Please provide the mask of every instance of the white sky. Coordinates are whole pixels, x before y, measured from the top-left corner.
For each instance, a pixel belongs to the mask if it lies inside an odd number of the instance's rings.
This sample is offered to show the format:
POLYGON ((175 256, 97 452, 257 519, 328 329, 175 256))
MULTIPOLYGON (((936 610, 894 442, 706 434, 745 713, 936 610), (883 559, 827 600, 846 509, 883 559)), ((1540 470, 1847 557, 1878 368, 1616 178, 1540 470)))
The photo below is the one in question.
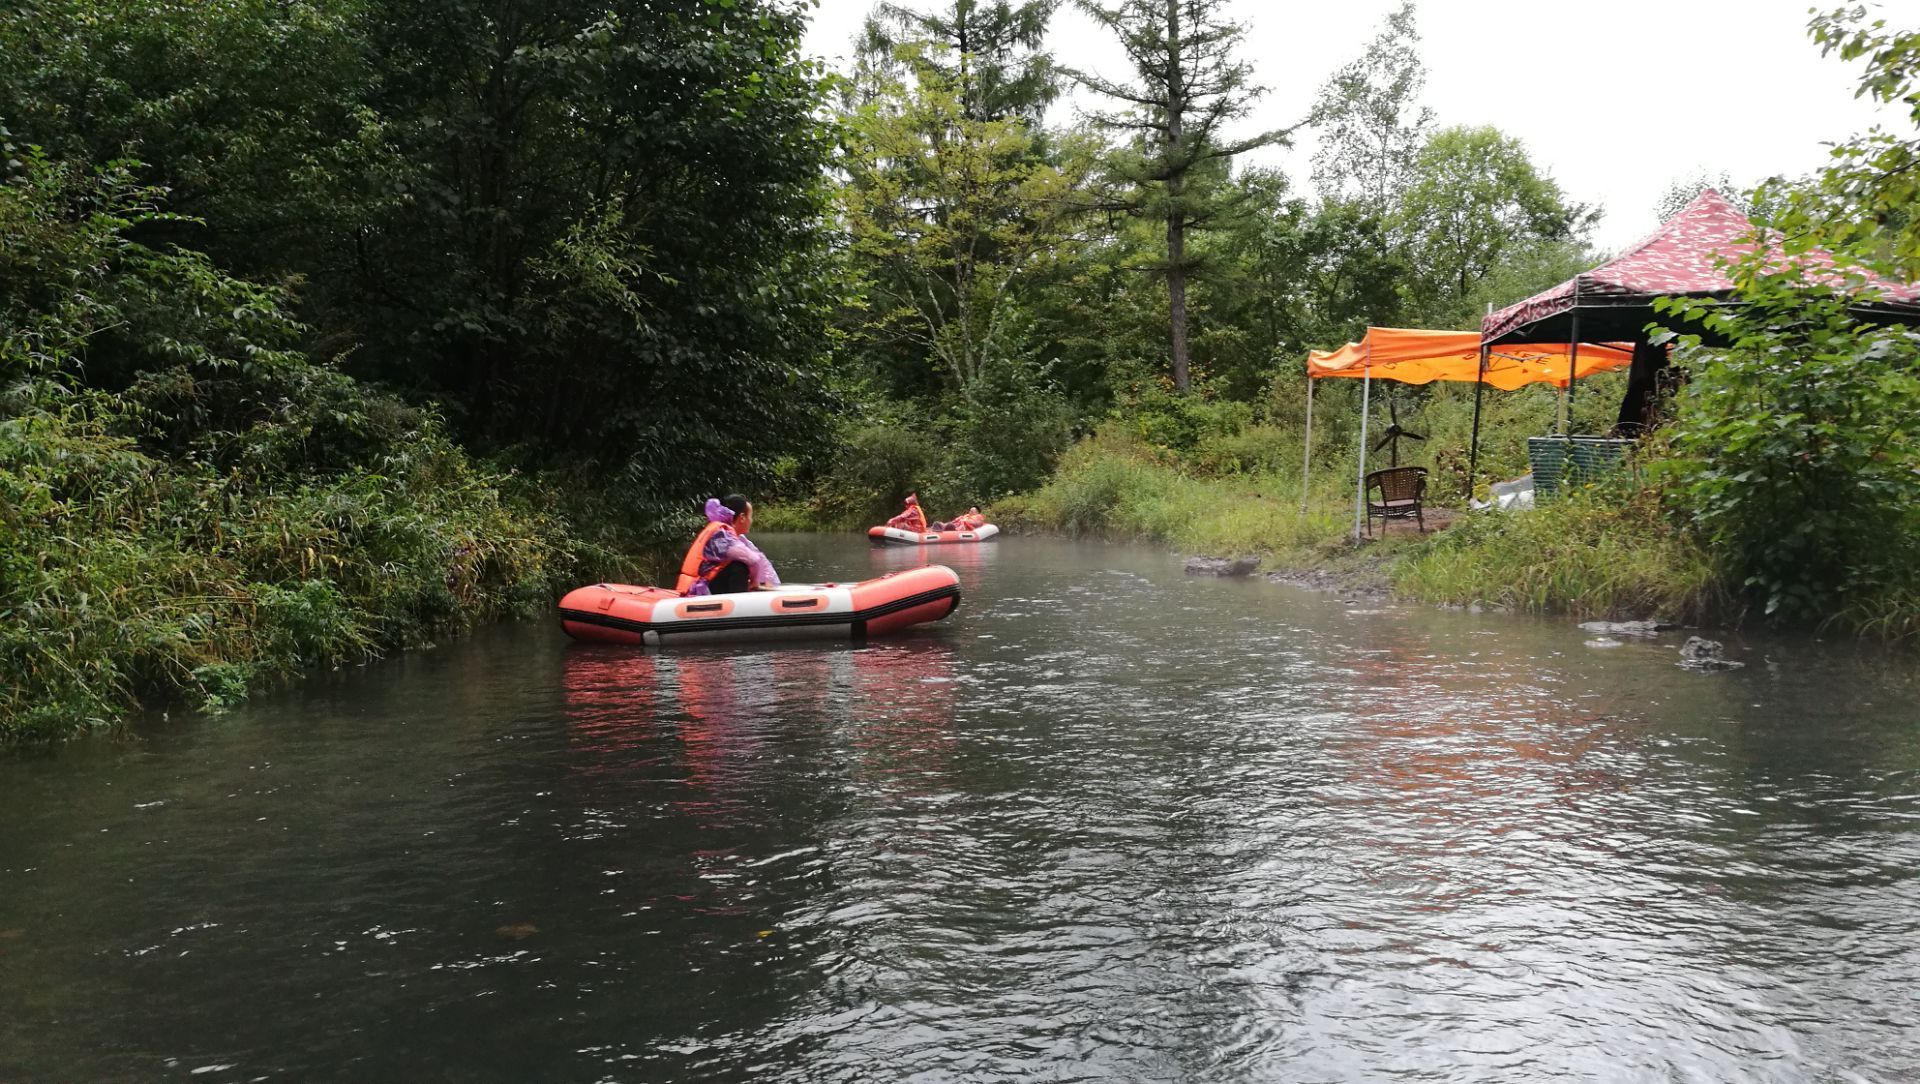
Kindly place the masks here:
MULTIPOLYGON (((1618 0, 1580 5, 1561 0, 1417 0, 1417 19, 1428 77, 1424 98, 1440 125, 1493 125, 1525 142, 1531 156, 1573 199, 1605 207, 1595 240, 1605 249, 1621 248, 1653 229, 1658 199, 1672 181, 1725 170, 1742 187, 1773 174, 1802 174, 1822 164, 1827 144, 1868 128, 1877 117, 1868 104, 1854 99, 1855 67, 1822 55, 1805 33, 1810 0, 1618 0)), ((1248 27, 1244 54, 1268 92, 1246 125, 1249 131, 1285 127, 1301 120, 1328 74, 1360 53, 1398 0, 1351 0, 1292 5, 1281 0, 1228 0, 1235 18, 1248 27)), ((1051 24, 1049 46, 1059 63, 1123 80, 1128 74, 1120 47, 1078 11, 1063 7, 1051 24)), ((808 53, 843 64, 871 0, 820 0, 805 42, 808 53)), ((1312 148, 1309 134, 1292 149, 1262 149, 1251 160, 1286 168, 1306 190, 1312 148)), ((1063 124, 1082 99, 1070 98, 1048 119, 1063 124)), ((924 9, 936 0, 909 0, 924 9)))

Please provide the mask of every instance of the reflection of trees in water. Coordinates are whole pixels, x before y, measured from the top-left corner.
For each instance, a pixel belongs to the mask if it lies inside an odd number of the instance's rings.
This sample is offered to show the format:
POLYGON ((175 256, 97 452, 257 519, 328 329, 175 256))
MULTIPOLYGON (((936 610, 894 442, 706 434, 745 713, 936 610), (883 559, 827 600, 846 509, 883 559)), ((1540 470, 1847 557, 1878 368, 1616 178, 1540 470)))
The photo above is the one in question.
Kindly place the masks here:
POLYGON ((991 571, 998 562, 1002 543, 996 540, 984 543, 919 546, 871 546, 869 552, 870 576, 876 577, 891 572, 931 565, 943 565, 953 569, 964 593, 978 590, 984 582, 984 573, 991 571))
POLYGON ((953 722, 958 692, 951 649, 945 643, 934 641, 908 642, 873 646, 855 653, 854 685, 849 703, 849 743, 855 757, 854 774, 863 791, 869 786, 896 796, 930 792, 952 786, 946 777, 954 748, 953 722))
POLYGON ((1645 837, 1634 822, 1657 814, 1640 788, 1662 770, 1647 754, 1646 720, 1594 710, 1594 700, 1579 696, 1561 661, 1519 652, 1440 650, 1430 629, 1404 620, 1361 625, 1322 660, 1340 703, 1342 722, 1329 751, 1341 778, 1327 793, 1336 817, 1352 832, 1352 844, 1386 859, 1365 880, 1403 897, 1412 911, 1451 911, 1489 893, 1516 896, 1556 892, 1582 882, 1603 896, 1641 879, 1645 837), (1549 883, 1555 869, 1569 880, 1558 886, 1549 883))
POLYGON ((852 648, 841 646, 741 652, 656 652, 579 649, 568 654, 564 679, 574 772, 596 789, 612 788, 614 798, 655 803, 664 791, 673 812, 706 829, 750 820, 782 792, 818 792, 833 777, 851 775, 891 788, 939 773, 950 748, 955 689, 952 649, 942 641, 908 641, 852 648), (822 743, 844 727, 850 758, 840 765, 822 743))

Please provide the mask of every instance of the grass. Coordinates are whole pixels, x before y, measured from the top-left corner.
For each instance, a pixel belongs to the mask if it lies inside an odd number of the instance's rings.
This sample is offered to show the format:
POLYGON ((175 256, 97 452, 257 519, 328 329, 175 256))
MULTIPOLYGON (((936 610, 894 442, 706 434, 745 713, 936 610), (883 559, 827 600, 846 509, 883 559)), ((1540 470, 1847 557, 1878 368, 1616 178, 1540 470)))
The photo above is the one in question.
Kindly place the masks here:
POLYGON ((1573 492, 1565 498, 1525 512, 1469 515, 1397 564, 1390 575, 1398 593, 1434 603, 1495 605, 1526 612, 1563 613, 1582 618, 1658 617, 1687 623, 1729 616, 1729 600, 1710 554, 1670 522, 1653 491, 1624 485, 1573 492))
POLYGON ((1160 540, 1190 552, 1224 555, 1259 555, 1283 557, 1283 563, 1307 560, 1345 546, 1351 520, 1332 493, 1316 491, 1306 514, 1301 512, 1301 482, 1297 475, 1265 471, 1204 476, 1151 446, 1110 432, 1076 445, 1062 461, 1053 478, 1036 491, 999 500, 987 512, 1004 529, 1029 529, 1124 540, 1160 540))
POLYGON ((278 461, 265 468, 156 457, 112 429, 123 421, 112 396, 94 396, 86 406, 31 404, 0 425, 0 744, 50 740, 114 725, 138 707, 182 705, 217 711, 283 675, 422 642, 486 619, 548 603, 554 584, 582 561, 567 524, 544 513, 524 484, 470 459, 426 419, 387 443, 378 466, 308 473, 278 461))
POLYGON ((1318 572, 1331 582, 1355 586, 1389 586, 1398 594, 1434 603, 1474 604, 1587 617, 1656 615, 1686 622, 1734 613, 1710 555, 1672 523, 1653 492, 1635 487, 1584 491, 1527 513, 1466 514, 1447 529, 1423 537, 1397 530, 1359 547, 1352 543, 1352 462, 1336 456, 1317 469, 1303 514, 1300 474, 1272 467, 1238 470, 1239 462, 1278 463, 1279 458, 1237 454, 1223 464, 1217 452, 1229 442, 1214 442, 1183 456, 1109 430, 1076 446, 1041 489, 997 502, 990 512, 1002 527, 1117 539, 1165 542, 1192 554, 1261 555, 1271 569, 1318 572))

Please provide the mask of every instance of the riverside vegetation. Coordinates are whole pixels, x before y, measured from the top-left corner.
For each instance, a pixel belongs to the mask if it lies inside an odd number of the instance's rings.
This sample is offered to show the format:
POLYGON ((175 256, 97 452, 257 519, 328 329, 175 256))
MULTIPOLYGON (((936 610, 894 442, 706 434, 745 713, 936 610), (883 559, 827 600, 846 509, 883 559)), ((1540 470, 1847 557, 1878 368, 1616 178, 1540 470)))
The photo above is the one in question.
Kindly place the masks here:
MULTIPOLYGON (((830 73, 799 55, 808 6, 791 0, 441 0, 25 1, 0 16, 0 737, 31 741, 111 724, 142 704, 220 708, 276 676, 427 641, 479 621, 544 605, 583 577, 648 576, 715 488, 767 495, 761 529, 874 523, 914 488, 936 512, 980 502, 1009 526, 1164 540, 1192 551, 1268 553, 1285 566, 1372 562, 1414 597, 1580 612, 1831 624, 1898 638, 1920 631, 1916 344, 1911 333, 1854 325, 1836 286, 1792 281, 1761 261, 1739 270, 1743 306, 1714 314, 1732 349, 1681 348, 1692 379, 1633 479, 1526 516, 1466 516, 1431 540, 1348 548, 1361 389, 1348 380, 1316 388, 1314 471, 1301 477, 1305 350, 1338 345, 1370 324, 1455 327, 1590 265, 1596 208, 1571 202, 1517 141, 1493 128, 1439 128, 1424 106, 1414 7, 1405 3, 1296 113, 1318 133, 1310 187, 1237 159, 1292 132, 1229 132, 1259 93, 1220 0, 1094 4, 1133 65, 1124 79, 1061 70, 1044 48, 1051 3, 973 0, 877 5, 849 73, 830 73), (1059 124, 1055 99, 1075 79, 1116 108, 1059 124)), ((1787 239, 1902 278, 1920 272, 1919 105, 1910 130, 1850 140, 1821 175, 1763 184, 1752 204, 1787 239)), ((1385 426, 1385 398, 1427 440, 1401 447, 1449 504, 1463 499, 1472 389, 1375 387, 1373 433, 1385 426)), ((1843 9, 1812 21, 1815 44, 1862 68, 1862 93, 1913 106, 1920 37, 1843 9)), ((1522 438, 1551 428, 1552 392, 1487 395, 1479 477, 1524 471, 1522 438)), ((1580 385, 1575 431, 1603 431, 1621 392, 1606 376, 1580 385)), ((1672 208, 1707 181, 1676 179, 1672 208)))

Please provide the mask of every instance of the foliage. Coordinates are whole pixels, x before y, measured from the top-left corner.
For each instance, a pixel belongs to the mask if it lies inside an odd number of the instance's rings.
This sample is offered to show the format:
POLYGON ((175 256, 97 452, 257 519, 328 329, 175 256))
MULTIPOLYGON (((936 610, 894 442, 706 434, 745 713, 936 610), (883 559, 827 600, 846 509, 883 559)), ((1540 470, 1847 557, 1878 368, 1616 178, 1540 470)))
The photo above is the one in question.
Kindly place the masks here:
POLYGON ((1120 0, 1108 5, 1082 0, 1083 9, 1118 38, 1133 69, 1134 83, 1119 83, 1084 72, 1071 73, 1087 89, 1127 104, 1123 110, 1093 114, 1096 127, 1129 136, 1129 142, 1111 151, 1107 167, 1117 194, 1111 205, 1166 227, 1166 247, 1162 267, 1169 293, 1171 375, 1176 392, 1186 393, 1190 383, 1186 283, 1195 263, 1186 252, 1187 231, 1210 227, 1231 202, 1222 200, 1227 165, 1242 152, 1284 141, 1286 133, 1274 131, 1230 139, 1226 127, 1243 116, 1262 91, 1251 82, 1251 68, 1235 55, 1245 30, 1225 17, 1223 0, 1120 0))
POLYGON ((1735 185, 1728 173, 1723 170, 1716 172, 1703 172, 1671 182, 1656 204, 1655 217, 1662 222, 1669 220, 1705 191, 1713 189, 1743 214, 1753 217, 1762 210, 1745 190, 1735 185))
POLYGON ((1113 427, 1073 448, 1049 483, 1032 493, 996 503, 990 511, 1001 526, 1025 527, 1112 538, 1164 541, 1189 552, 1220 554, 1281 554, 1285 560, 1309 560, 1343 544, 1348 517, 1329 492, 1310 515, 1301 515, 1298 475, 1242 474, 1202 479, 1182 469, 1178 460, 1113 427))
POLYGON ((1387 221, 1354 200, 1310 201, 1289 195, 1284 174, 1250 169, 1235 180, 1243 192, 1240 216, 1205 250, 1212 271, 1199 282, 1195 307, 1205 315, 1195 366, 1216 390, 1233 398, 1251 401, 1269 385, 1275 367, 1291 371, 1310 349, 1332 346, 1359 336, 1367 325, 1396 326, 1407 265, 1391 244, 1387 221))
MULTIPOLYGON (((829 523, 843 527, 869 526, 882 522, 898 512, 906 495, 919 491, 936 472, 941 450, 929 433, 889 420, 863 421, 843 427, 837 441, 838 451, 816 498, 829 523)), ((929 507, 941 507, 938 495, 929 491, 921 494, 929 507)))
POLYGON ((1849 310, 1859 299, 1859 285, 1824 273, 1811 282, 1805 266, 1780 263, 1765 244, 1730 270, 1736 285, 1733 306, 1717 306, 1690 299, 1663 300, 1660 310, 1682 321, 1692 321, 1730 345, 1707 354, 1682 397, 1673 436, 1682 504, 1728 565, 1737 583, 1760 603, 1765 614, 1799 620, 1825 620, 1846 600, 1912 586, 1920 558, 1920 428, 1920 334, 1908 328, 1865 325, 1849 310))
POLYGON ((384 122, 364 101, 373 75, 360 26, 365 6, 358 0, 124 0, 23 0, 0 9, 0 114, 20 141, 40 146, 56 161, 106 162, 132 153, 142 161, 138 180, 166 189, 172 210, 200 224, 147 223, 145 233, 213 248, 222 264, 277 279, 289 270, 288 254, 317 254, 391 197, 379 181, 398 168, 384 122))
POLYGON ((1567 201, 1556 184, 1533 165, 1519 141, 1489 127, 1453 128, 1436 132, 1419 152, 1416 178, 1403 195, 1399 227, 1409 239, 1413 262, 1409 301, 1423 326, 1468 326, 1480 316, 1472 307, 1475 287, 1508 260, 1541 243, 1583 242, 1599 212, 1567 201))
POLYGON ((1050 57, 1041 47, 1056 0, 950 0, 947 6, 927 12, 882 0, 866 22, 858 44, 862 69, 854 82, 870 87, 904 80, 912 66, 931 66, 941 84, 953 88, 963 116, 972 121, 995 121, 1019 117, 1037 126, 1047 106, 1056 98, 1060 85, 1050 57), (922 46, 912 62, 903 64, 905 46, 922 46))
POLYGON ((1073 437, 1072 411, 1046 371, 1023 364, 1002 362, 989 370, 973 397, 939 427, 945 450, 945 467, 934 475, 954 507, 982 504, 1008 494, 1041 485, 1073 437))
POLYGON ((88 175, 29 151, 0 192, 0 366, 9 378, 0 395, 0 741, 50 737, 111 722, 139 702, 228 705, 258 679, 310 665, 354 660, 383 647, 411 643, 541 598, 572 559, 566 526, 533 510, 510 478, 474 463, 451 443, 435 417, 373 393, 286 346, 301 330, 283 313, 278 292, 225 275, 200 254, 131 240, 144 225, 165 221, 156 191, 133 182, 130 162, 88 175), (118 390, 86 383, 113 372, 118 390))
POLYGON ((1876 127, 1834 147, 1833 160, 1815 185, 1789 190, 1777 221, 1787 234, 1787 252, 1796 253, 1818 245, 1850 251, 1867 262, 1880 264, 1907 282, 1920 278, 1920 195, 1920 29, 1898 30, 1882 18, 1870 18, 1867 5, 1850 5, 1815 14, 1809 31, 1824 53, 1846 60, 1866 62, 1855 95, 1905 110, 1909 130, 1904 133, 1876 127))
POLYGON ((1580 618, 1639 618, 1654 616, 1677 621, 1699 621, 1712 613, 1721 616, 1717 571, 1708 552, 1691 536, 1673 529, 1656 491, 1623 482, 1578 490, 1527 512, 1470 514, 1406 557, 1390 572, 1395 589, 1422 600, 1460 605, 1481 604, 1522 611, 1567 613, 1580 618))
POLYGON ((1039 156, 1032 128, 1024 119, 970 119, 955 88, 912 48, 914 84, 889 83, 847 121, 840 200, 851 256, 865 269, 867 292, 864 334, 883 341, 904 341, 938 360, 963 401, 972 402, 985 375, 1023 355, 1017 289, 1045 262, 1070 257, 1079 210, 1075 196, 1082 169, 1074 164, 1057 165, 1039 156))
POLYGON ((468 440, 544 467, 591 465, 640 502, 690 498, 723 477, 737 489, 768 479, 778 458, 822 443, 831 399, 821 379, 836 280, 822 272, 829 132, 819 116, 825 80, 798 52, 806 6, 796 0, 403 0, 234 0, 230 2, 31 0, 25 12, 0 16, 0 116, 59 160, 106 161, 134 144, 145 163, 138 179, 169 188, 175 207, 212 225, 148 224, 143 233, 192 245, 267 282, 299 281, 304 346, 345 355, 345 368, 436 404, 468 440))
POLYGON ((1373 214, 1384 214, 1415 178, 1418 156, 1432 126, 1433 112, 1418 101, 1427 76, 1418 51, 1419 39, 1412 0, 1404 0, 1360 56, 1335 72, 1321 88, 1312 119, 1319 129, 1319 146, 1313 158, 1313 180, 1327 202, 1354 202, 1373 214))

